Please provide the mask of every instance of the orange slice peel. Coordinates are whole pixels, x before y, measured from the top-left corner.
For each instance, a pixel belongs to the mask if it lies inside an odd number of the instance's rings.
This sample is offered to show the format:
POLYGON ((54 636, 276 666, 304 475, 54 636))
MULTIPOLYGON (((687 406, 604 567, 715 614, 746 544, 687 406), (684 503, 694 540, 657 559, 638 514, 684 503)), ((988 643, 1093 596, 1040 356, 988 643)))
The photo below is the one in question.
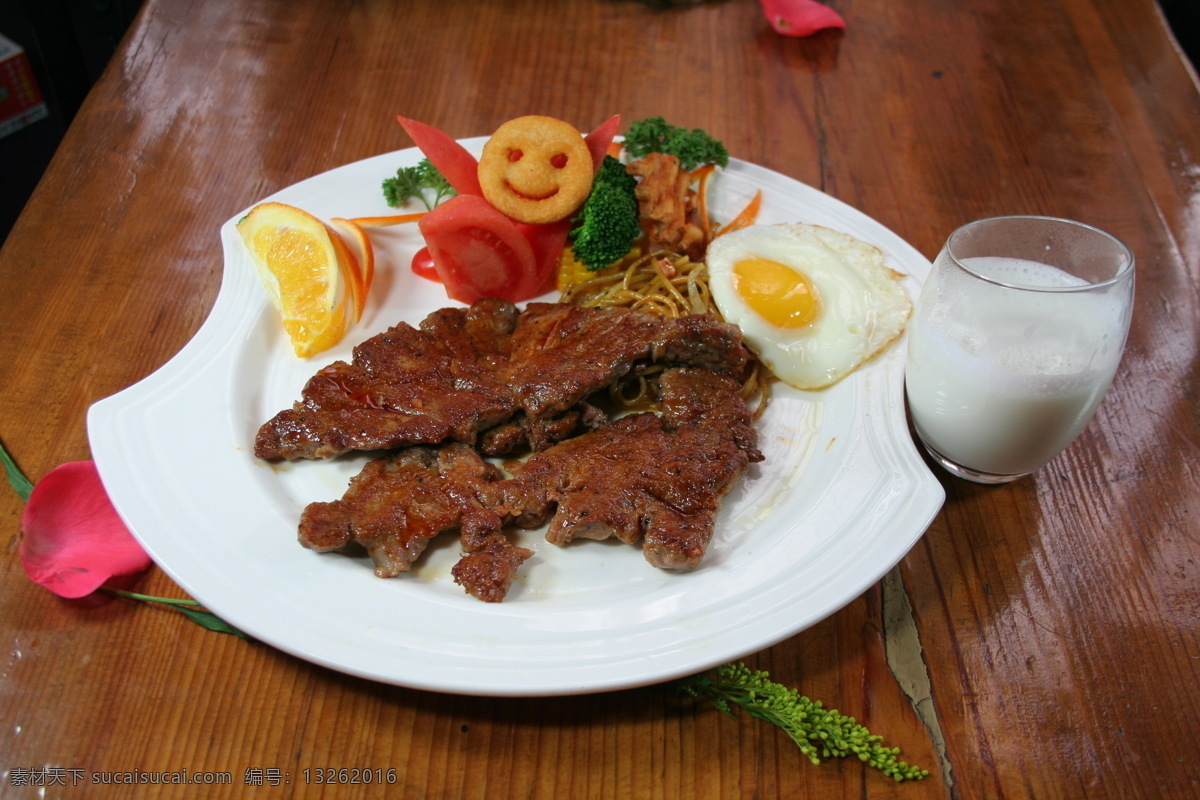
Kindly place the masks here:
POLYGON ((258 275, 272 303, 279 313, 296 355, 304 359, 336 345, 360 314, 367 288, 358 259, 337 232, 316 217, 298 208, 277 202, 267 202, 256 206, 236 224, 258 275))
POLYGON ((355 220, 336 217, 329 220, 345 233, 357 251, 356 257, 353 253, 347 260, 354 267, 355 289, 355 317, 357 322, 361 318, 367 296, 372 285, 375 271, 374 249, 366 230, 355 220))

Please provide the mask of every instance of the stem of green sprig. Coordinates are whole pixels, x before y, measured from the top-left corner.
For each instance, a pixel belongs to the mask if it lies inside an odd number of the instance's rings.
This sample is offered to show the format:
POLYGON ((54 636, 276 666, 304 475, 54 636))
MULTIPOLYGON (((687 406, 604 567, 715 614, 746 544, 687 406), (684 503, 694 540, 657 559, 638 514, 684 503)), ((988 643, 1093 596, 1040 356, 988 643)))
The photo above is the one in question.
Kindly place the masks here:
POLYGON ((173 608, 181 613, 194 622, 209 630, 234 635, 247 640, 252 639, 247 634, 232 626, 219 617, 201 606, 199 602, 191 599, 173 598, 154 596, 105 587, 101 587, 102 591, 131 600, 163 605, 173 608))
POLYGON ((23 501, 27 502, 33 489, 33 485, 23 473, 0 442, 0 463, 3 463, 8 482, 23 501))
POLYGON ((123 590, 107 588, 105 586, 104 591, 123 597, 134 600, 157 603, 175 606, 179 606, 200 607, 201 604, 197 601, 191 599, 181 598, 171 598, 147 595, 123 590))

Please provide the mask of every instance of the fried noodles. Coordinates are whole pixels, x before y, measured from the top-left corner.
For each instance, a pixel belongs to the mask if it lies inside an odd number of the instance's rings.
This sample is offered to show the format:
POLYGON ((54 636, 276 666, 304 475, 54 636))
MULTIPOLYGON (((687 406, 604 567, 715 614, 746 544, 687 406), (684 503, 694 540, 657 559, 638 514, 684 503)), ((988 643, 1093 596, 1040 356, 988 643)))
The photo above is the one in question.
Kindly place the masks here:
MULTIPOLYGON (((666 250, 660 250, 644 254, 632 253, 623 260, 564 291, 559 302, 591 307, 624 307, 673 318, 692 314, 711 313, 723 319, 710 294, 706 264, 666 250)), ((610 401, 618 408, 629 410, 651 406, 657 390, 656 383, 662 366, 652 365, 633 373, 609 390, 610 401)), ((748 404, 755 403, 753 415, 756 420, 764 411, 769 399, 770 370, 753 357, 746 368, 741 395, 748 404)))

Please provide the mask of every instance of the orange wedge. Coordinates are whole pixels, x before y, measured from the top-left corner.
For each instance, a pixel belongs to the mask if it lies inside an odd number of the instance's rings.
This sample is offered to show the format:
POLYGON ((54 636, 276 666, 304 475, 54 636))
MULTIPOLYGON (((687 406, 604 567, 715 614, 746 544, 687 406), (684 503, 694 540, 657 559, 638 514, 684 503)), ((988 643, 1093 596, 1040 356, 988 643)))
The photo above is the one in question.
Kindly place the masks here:
POLYGON ((356 320, 365 298, 366 288, 357 259, 337 233, 318 218, 300 209, 280 203, 268 202, 254 207, 237 225, 263 284, 278 311, 297 357, 307 358, 334 346, 356 320))

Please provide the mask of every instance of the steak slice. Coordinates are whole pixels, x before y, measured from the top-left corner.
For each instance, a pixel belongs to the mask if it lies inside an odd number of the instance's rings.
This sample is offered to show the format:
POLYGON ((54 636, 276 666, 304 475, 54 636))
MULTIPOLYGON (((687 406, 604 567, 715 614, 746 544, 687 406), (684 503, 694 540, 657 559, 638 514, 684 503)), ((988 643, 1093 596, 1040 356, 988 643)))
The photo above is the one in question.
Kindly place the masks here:
POLYGON ((523 562, 533 554, 531 550, 513 545, 503 534, 492 531, 476 531, 464 526, 461 538, 464 554, 451 570, 454 580, 471 595, 486 602, 500 602, 506 597, 517 570, 523 562))
POLYGON ((351 364, 340 360, 319 371, 304 387, 301 400, 263 425, 256 436, 255 455, 268 459, 331 458, 351 450, 391 449, 414 444, 435 444, 445 441, 473 442, 479 431, 505 422, 516 410, 503 373, 508 341, 517 319, 516 307, 504 301, 482 301, 466 309, 443 309, 428 316, 417 329, 402 323, 356 346, 351 364))
POLYGON ((749 411, 738 394, 739 385, 733 379, 702 370, 666 370, 661 380, 665 408, 662 416, 651 413, 631 414, 592 432, 561 443, 520 463, 509 464, 513 479, 488 484, 479 495, 484 504, 523 527, 536 527, 551 519, 546 539, 555 545, 581 538, 600 539, 615 537, 630 544, 642 540, 647 561, 663 569, 691 569, 701 562, 710 541, 720 500, 751 463, 762 459, 749 411))
POLYGON ((558 415, 543 419, 533 419, 520 411, 512 419, 482 433, 476 445, 481 453, 488 456, 504 456, 523 451, 540 452, 559 442, 584 432, 595 429, 607 423, 608 419, 602 410, 587 403, 581 403, 558 415))
MULTIPOLYGON (((476 493, 484 486, 503 477, 499 469, 483 460, 471 447, 456 443, 439 448, 413 447, 370 461, 352 481, 341 500, 311 503, 300 519, 299 538, 302 545, 322 553, 340 549, 354 542, 364 546, 374 562, 376 576, 387 578, 409 571, 434 537, 446 531, 462 531, 472 550, 485 554, 508 565, 507 579, 493 575, 479 583, 477 597, 501 599, 517 566, 533 553, 510 544, 501 534, 502 518, 475 500, 476 493)), ((465 586, 470 592, 474 586, 468 581, 465 586)))
POLYGON ((762 461, 753 415, 740 394, 741 387, 726 376, 700 369, 676 368, 663 371, 659 382, 658 393, 659 405, 665 425, 671 430, 693 425, 721 429, 721 435, 730 437, 748 456, 751 462, 762 461))
POLYGON ((697 367, 723 374, 736 376, 742 373, 749 359, 749 352, 743 345, 741 329, 737 326, 720 320, 712 314, 693 314, 669 320, 653 343, 650 357, 654 362, 670 366, 697 367))
MULTIPOLYGON (((266 459, 331 458, 351 450, 395 449, 403 446, 457 442, 475 443, 481 432, 498 427, 522 413, 535 427, 525 426, 526 441, 536 449, 575 431, 555 436, 555 423, 536 425, 564 414, 644 361, 696 366, 736 375, 749 358, 738 328, 706 315, 669 319, 628 309, 584 308, 566 304, 532 303, 522 313, 505 300, 482 300, 467 308, 447 308, 432 313, 416 328, 402 323, 356 346, 352 362, 338 361, 324 368, 306 383, 300 400, 265 423, 256 435, 255 454, 266 459)), ((498 431, 493 438, 512 437, 513 431, 498 431)))
POLYGON ((740 372, 749 357, 743 345, 740 329, 706 314, 673 319, 624 308, 591 308, 568 304, 532 303, 526 308, 513 335, 508 378, 518 404, 530 417, 539 418, 561 412, 600 389, 629 374, 636 364, 646 361, 702 367, 728 373, 740 372))

